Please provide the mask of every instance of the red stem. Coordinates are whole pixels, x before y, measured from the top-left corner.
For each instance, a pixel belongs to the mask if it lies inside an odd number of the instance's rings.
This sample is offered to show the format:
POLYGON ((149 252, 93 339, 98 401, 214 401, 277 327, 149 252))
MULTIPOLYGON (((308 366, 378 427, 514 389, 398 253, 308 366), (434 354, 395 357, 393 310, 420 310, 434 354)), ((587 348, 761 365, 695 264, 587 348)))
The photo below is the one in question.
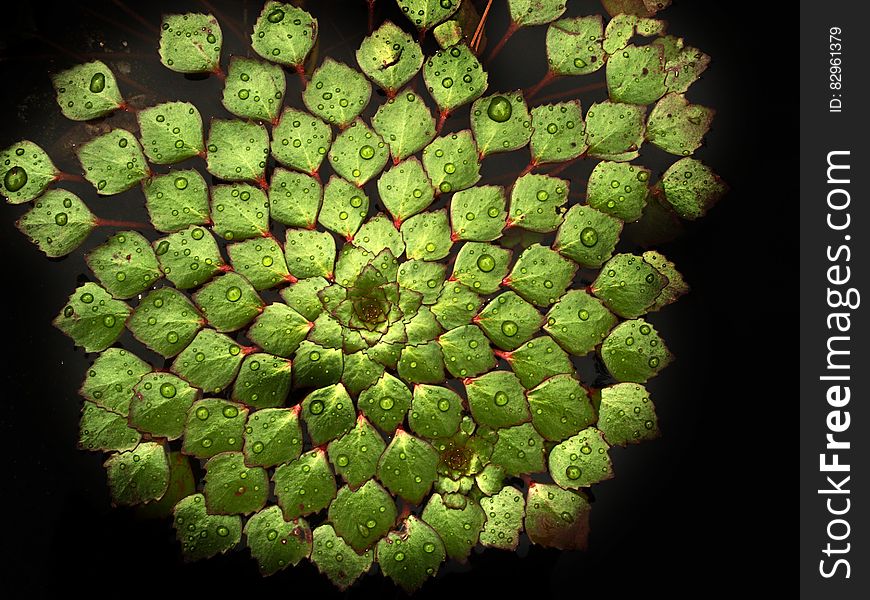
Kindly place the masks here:
POLYGON ((151 228, 150 224, 141 222, 119 220, 96 218, 94 222, 95 226, 106 227, 131 228, 134 229, 149 229, 151 228))
POLYGON ((375 0, 368 0, 368 31, 370 35, 373 31, 374 19, 374 8, 375 0))
POLYGON ((555 73, 548 71, 540 81, 531 88, 525 91, 526 100, 530 100, 532 98, 544 87, 553 81, 556 77, 555 73))
POLYGON ((86 182, 85 178, 81 175, 62 172, 58 172, 55 176, 55 181, 70 181, 82 183, 86 182))
POLYGON ((585 158, 586 156, 584 152, 582 154, 561 164, 554 169, 547 173, 549 176, 553 176, 557 175, 576 162, 585 158))
POLYGON ((307 88, 308 82, 305 71, 305 68, 303 64, 298 64, 295 69, 298 76, 301 82, 303 90, 307 88))
POLYGON ((486 59, 486 62, 490 62, 494 60, 501 51, 507 42, 520 27, 514 22, 512 22, 503 36, 496 45, 486 59))
POLYGON ((445 123, 447 119, 450 115, 449 111, 442 110, 439 115, 439 119, 436 128, 436 134, 440 134, 445 123))
POLYGON ((226 80, 226 74, 220 66, 221 65, 216 65, 214 70, 212 72, 216 77, 222 81, 226 80))

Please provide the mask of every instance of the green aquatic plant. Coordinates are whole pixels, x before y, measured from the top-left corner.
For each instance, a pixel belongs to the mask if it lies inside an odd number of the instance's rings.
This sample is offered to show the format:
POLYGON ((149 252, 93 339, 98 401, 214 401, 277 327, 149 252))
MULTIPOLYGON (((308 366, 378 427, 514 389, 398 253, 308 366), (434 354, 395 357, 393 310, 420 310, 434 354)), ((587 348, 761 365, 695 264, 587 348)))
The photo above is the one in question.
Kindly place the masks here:
MULTIPOLYGON (((318 39, 318 20, 294 5, 268 1, 253 28, 250 47, 260 58, 223 58, 221 24, 208 14, 168 15, 162 22, 158 58, 169 70, 221 76, 227 117, 205 123, 196 105, 178 99, 139 109, 129 106, 111 69, 101 60, 75 66, 53 76, 60 111, 75 122, 101 119, 121 109, 136 112, 139 133, 112 127, 76 149, 84 178, 103 197, 140 186, 151 222, 144 234, 124 226, 86 254, 94 278, 71 293, 54 324, 94 358, 82 385, 81 448, 109 453, 105 466, 114 504, 172 518, 185 559, 203 559, 245 545, 267 575, 308 559, 342 589, 374 566, 406 590, 415 590, 448 559, 465 562, 476 545, 513 550, 524 533, 535 544, 565 549, 586 547, 590 507, 584 489, 613 476, 609 450, 659 436, 655 409, 644 384, 673 360, 662 338, 645 316, 673 302, 688 289, 674 265, 653 249, 638 255, 617 251, 623 224, 638 221, 651 210, 696 220, 719 199, 726 187, 708 167, 692 157, 710 126, 713 110, 689 102, 684 94, 706 67, 710 58, 671 35, 654 15, 663 2, 604 2, 613 16, 564 17, 565 0, 508 0, 511 28, 547 25, 548 80, 606 71, 608 99, 583 109, 578 99, 529 106, 536 91, 491 90, 479 56, 482 22, 469 42, 469 5, 456 0, 398 0, 398 5, 422 34, 431 29, 442 47, 427 54, 417 37, 390 21, 371 31, 356 52, 357 65, 309 59, 318 39), (529 166, 506 187, 481 183, 481 165, 490 155, 529 149, 529 166), (607 385, 596 390, 580 381, 574 359, 595 353, 606 371, 607 385), (679 158, 660 177, 635 162, 645 142, 679 158), (596 161, 580 203, 569 192, 585 183, 556 176, 578 158, 596 161), (468 128, 443 133, 449 114, 470 103, 468 128), (374 83, 387 98, 368 119, 374 83), (127 328, 139 349, 120 348, 117 340, 127 328)), ((119 227, 94 215, 82 197, 54 184, 68 179, 37 144, 23 140, 0 152, 0 190, 11 204, 31 203, 17 225, 50 258, 70 254, 100 226, 119 227)))

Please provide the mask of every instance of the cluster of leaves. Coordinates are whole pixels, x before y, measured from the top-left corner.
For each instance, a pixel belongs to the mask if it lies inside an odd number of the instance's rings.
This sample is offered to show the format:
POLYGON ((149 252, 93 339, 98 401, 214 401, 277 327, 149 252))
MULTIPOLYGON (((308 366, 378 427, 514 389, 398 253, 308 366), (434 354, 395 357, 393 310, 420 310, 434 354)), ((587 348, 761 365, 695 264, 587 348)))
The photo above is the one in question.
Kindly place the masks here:
MULTIPOLYGON (((146 514, 172 514, 185 557, 201 560, 245 543, 266 575, 308 558, 339 587, 348 586, 375 564, 405 590, 417 589, 447 557, 464 562, 476 545, 513 550, 523 530, 533 543, 559 548, 585 548, 590 507, 583 489, 612 476, 610 448, 657 437, 656 411, 643 384, 671 361, 670 352, 644 315, 671 303, 688 289, 674 266, 655 250, 639 255, 615 253, 624 222, 637 221, 652 203, 690 220, 702 216, 725 189, 709 168, 691 157, 710 125, 712 110, 689 103, 683 94, 705 68, 709 58, 664 32, 664 22, 620 11, 605 26, 601 16, 562 18, 564 1, 509 0, 516 27, 546 24, 549 70, 560 75, 580 75, 606 68, 609 98, 582 111, 579 100, 529 107, 521 91, 486 93, 488 75, 451 20, 460 0, 397 0, 420 30, 432 28, 444 47, 427 58, 415 38, 388 21, 363 41, 356 55, 360 71, 327 57, 314 71, 301 96, 307 111, 285 106, 285 67, 301 72, 318 36, 317 20, 293 5, 268 1, 254 27, 251 47, 262 59, 232 57, 225 78, 223 104, 234 118, 212 120, 206 133, 196 106, 176 100, 138 110, 139 134, 115 128, 78 148, 83 174, 100 195, 113 195, 141 184, 156 239, 121 230, 86 255, 96 280, 76 288, 54 323, 87 352, 98 353, 82 387, 81 447, 110 453, 105 465, 115 505, 139 505, 146 514), (531 168, 510 186, 479 185, 481 161, 491 154, 530 148, 531 168), (538 166, 582 157, 598 158, 582 204, 569 203, 569 180, 531 171, 538 166), (442 136, 426 100, 407 86, 421 71, 428 93, 443 115, 470 102, 470 128, 442 136), (580 383, 572 359, 596 352, 614 383, 593 391, 580 383), (680 157, 653 186, 650 170, 632 163, 645 141, 680 157), (149 350, 172 361, 168 372, 115 345, 125 327, 149 350), (219 184, 210 186, 196 167, 155 173, 151 168, 199 158, 219 184), (370 102, 372 81, 389 96, 368 123, 359 116, 370 102), (325 159, 334 173, 324 185, 319 173, 325 159), (267 303, 262 294, 277 289, 281 300, 267 303), (272 235, 275 223, 285 226, 283 242, 272 235), (374 201, 363 187, 377 181, 374 201), (387 213, 371 214, 377 201, 387 213)), ((1 152, 0 189, 10 203, 34 202, 18 225, 48 256, 63 256, 78 247, 100 222, 75 193, 50 187, 59 175, 50 158, 34 143, 24 140, 1 152)), ((182 73, 221 72, 221 27, 210 14, 167 15, 162 25, 159 56, 166 67, 182 73)), ((54 76, 58 105, 68 118, 81 121, 103 117, 126 105, 111 69, 95 60, 54 76)))

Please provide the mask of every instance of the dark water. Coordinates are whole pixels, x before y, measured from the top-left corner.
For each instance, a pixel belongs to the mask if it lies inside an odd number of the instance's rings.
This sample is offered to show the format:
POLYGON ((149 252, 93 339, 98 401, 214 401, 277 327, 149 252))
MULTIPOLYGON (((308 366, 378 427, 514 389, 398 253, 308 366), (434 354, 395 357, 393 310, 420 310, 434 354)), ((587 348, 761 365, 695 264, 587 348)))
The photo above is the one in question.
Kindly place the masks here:
MULTIPOLYGON (((686 0, 665 12, 670 31, 713 56, 712 68, 689 90, 688 99, 719 110, 706 145, 695 154, 732 185, 732 193, 704 219, 689 226, 681 238, 660 248, 681 269, 693 289, 690 295, 650 318, 678 359, 650 384, 664 436, 658 441, 612 452, 616 479, 596 485, 589 553, 567 553, 532 547, 518 555, 491 550, 471 556, 470 568, 451 564, 422 593, 442 596, 478 588, 505 595, 531 588, 544 597, 605 591, 616 597, 655 590, 689 591, 711 584, 724 591, 738 585, 760 566, 752 538, 763 534, 768 514, 747 491, 778 475, 768 473, 777 442, 760 442, 764 411, 773 400, 758 387, 767 348, 758 341, 772 320, 792 320, 797 305, 756 303, 757 294, 772 294, 777 282, 749 277, 756 254, 767 250, 766 229, 789 222, 785 212, 772 221, 774 197, 756 162, 759 128, 783 128, 796 111, 785 104, 773 112, 760 106, 767 90, 775 89, 750 42, 765 20, 742 21, 730 4, 686 0)), ((107 585, 125 593, 174 594, 191 590, 248 590, 263 593, 336 595, 332 587, 308 562, 262 581, 246 551, 184 566, 170 524, 138 521, 130 513, 110 508, 101 455, 77 451, 78 388, 89 361, 49 323, 74 287, 89 276, 82 256, 112 232, 99 230, 72 257, 49 261, 13 227, 25 208, 2 205, 0 236, 4 260, 3 323, 6 339, 0 433, 6 444, 5 517, 13 524, 3 551, 7 579, 55 596, 72 588, 96 591, 107 585)), ((41 144, 64 172, 79 171, 70 148, 110 126, 135 129, 135 117, 123 112, 97 124, 76 124, 63 119, 55 103, 48 74, 97 57, 111 65, 130 104, 142 107, 169 100, 190 100, 206 117, 226 114, 220 103, 222 84, 217 78, 186 78, 161 67, 156 52, 161 12, 213 11, 224 29, 223 65, 232 54, 249 56, 248 36, 261 5, 257 2, 96 2, 22 3, 6 8, 0 36, 2 147, 23 138, 41 144)), ((307 7, 320 20, 319 58, 329 55, 355 66, 353 55, 367 29, 363 0, 308 0, 307 7)), ((491 91, 533 86, 545 72, 544 27, 518 32, 488 69, 491 91)), ((106 219, 147 220, 140 190, 100 199, 87 184, 63 183, 86 200, 95 214, 106 219)), ((484 161, 483 182, 502 183, 525 165, 528 156, 522 151, 484 161)), ((379 576, 365 577, 352 594, 396 596, 393 586, 379 576)), ((496 0, 487 30, 492 45, 507 26, 505 6, 496 0)), ((640 162, 660 173, 668 163, 662 154, 645 148, 640 162)), ((550 101, 579 83, 558 80, 537 97, 550 101)), ((587 161, 565 171, 561 176, 582 182, 595 162, 587 161)), ((378 0, 377 18, 402 19, 391 0, 378 0)), ((764 171, 787 170, 785 154, 769 153, 764 171)), ((288 76, 287 103, 301 107, 298 80, 288 76)), ((599 11, 596 2, 572 1, 569 15, 599 11)), ((467 107, 447 122, 446 131, 465 128, 467 107)), ((596 367, 589 359, 579 366, 585 382, 592 382, 596 367)), ((605 96, 605 91, 581 94, 584 107, 605 96)), ((787 147, 788 137, 777 129, 775 139, 787 147)), ((367 114, 373 114, 380 97, 375 96, 367 114)), ((603 71, 581 82, 602 80, 603 71)))

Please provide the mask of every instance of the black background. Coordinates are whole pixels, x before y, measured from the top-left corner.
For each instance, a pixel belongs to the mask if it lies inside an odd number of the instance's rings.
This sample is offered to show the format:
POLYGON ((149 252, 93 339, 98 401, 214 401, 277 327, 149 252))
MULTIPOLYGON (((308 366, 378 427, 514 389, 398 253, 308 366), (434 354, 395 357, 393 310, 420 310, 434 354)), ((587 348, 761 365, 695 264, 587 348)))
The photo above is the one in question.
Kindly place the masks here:
MULTIPOLYGON (((772 30, 786 26, 753 7, 715 1, 683 0, 663 13, 670 31, 713 56, 712 66, 686 96, 718 110, 706 146, 695 154, 729 182, 732 191, 708 216, 689 226, 681 238, 659 248, 676 263, 692 286, 692 293, 651 318, 678 359, 650 384, 664 436, 657 441, 612 452, 616 478, 596 486, 589 552, 561 552, 533 547, 516 554, 491 550, 471 556, 470 567, 449 566, 419 594, 445 596, 481 589, 494 594, 536 593, 543 598, 602 593, 618 598, 645 593, 761 593, 763 588, 783 585, 770 563, 793 556, 797 528, 784 483, 783 437, 798 417, 786 370, 770 361, 791 356, 793 339, 779 328, 795 325, 798 303, 790 273, 797 244, 793 154, 797 131, 796 60, 785 60, 772 30)), ((86 271, 81 250, 64 260, 47 261, 13 226, 26 207, 3 206, 0 220, 4 353, 0 429, 4 458, 0 477, 3 508, 3 587, 51 597, 72 592, 148 595, 245 591, 274 595, 313 593, 323 598, 337 593, 309 562, 262 580, 246 550, 184 566, 170 523, 140 521, 127 511, 111 508, 100 456, 75 449, 80 401, 76 392, 89 360, 49 323, 86 271)), ((42 145, 64 171, 78 171, 68 147, 95 132, 63 120, 55 103, 48 74, 86 59, 104 58, 118 74, 118 62, 130 64, 130 76, 118 82, 126 97, 139 105, 194 97, 204 114, 219 111, 219 80, 193 81, 162 69, 155 54, 160 12, 215 11, 224 28, 224 58, 247 47, 227 24, 248 33, 261 5, 257 2, 98 2, 27 2, 3 9, 0 58, 0 147, 26 137, 42 145)), ((354 63, 349 54, 365 33, 365 4, 360 0, 309 0, 308 7, 321 20, 321 52, 354 63)), ((544 74, 543 29, 517 33, 494 63, 488 66, 491 90, 504 81, 527 88, 544 74)), ((88 186, 68 183, 101 218, 129 218, 134 193, 99 199, 88 186)), ((347 595, 402 596, 383 576, 364 577, 347 595)), ((486 31, 496 40, 506 28, 506 8, 497 0, 486 31)), ((570 1, 570 15, 600 10, 596 2, 570 1)), ((395 14, 392 0, 379 0, 378 19, 395 14)), ((109 231, 98 231, 85 246, 87 250, 104 240, 109 231)), ((571 86, 558 82, 539 97, 571 86)), ((299 85, 288 77, 288 96, 299 85)), ((596 97, 583 97, 584 110, 596 97)), ((120 114, 112 125, 126 126, 120 114)))

